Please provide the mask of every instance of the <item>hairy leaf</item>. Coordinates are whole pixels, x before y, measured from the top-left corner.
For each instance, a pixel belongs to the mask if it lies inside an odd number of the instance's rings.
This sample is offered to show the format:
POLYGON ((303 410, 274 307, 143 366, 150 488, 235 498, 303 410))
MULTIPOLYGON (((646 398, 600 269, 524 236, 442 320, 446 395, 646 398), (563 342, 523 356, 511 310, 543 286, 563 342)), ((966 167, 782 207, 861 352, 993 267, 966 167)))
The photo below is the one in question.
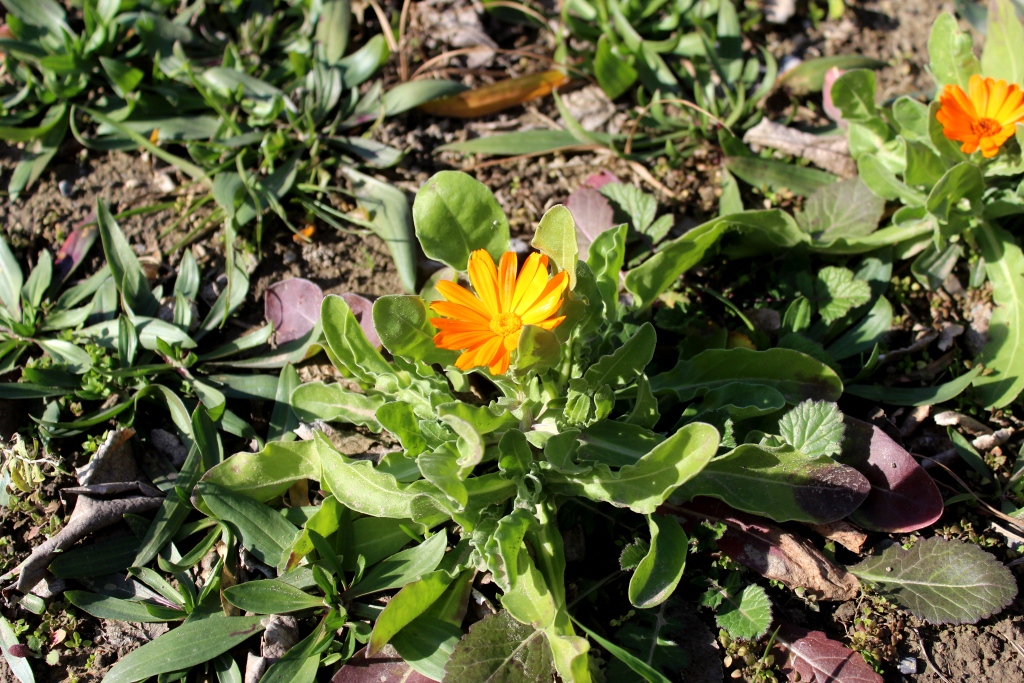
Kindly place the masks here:
POLYGON ((496 680, 505 683, 531 683, 554 679, 554 669, 551 651, 543 632, 518 622, 505 610, 488 616, 470 627, 468 634, 460 641, 446 667, 445 679, 465 683, 489 683, 496 680))
POLYGON ((816 246, 829 246, 837 240, 864 237, 876 230, 884 212, 885 201, 870 191, 860 178, 841 181, 815 190, 807 199, 803 212, 796 215, 801 227, 812 236, 816 246))
POLYGON ((996 305, 989 323, 989 339, 978 359, 990 372, 974 380, 976 394, 988 408, 1001 408, 1014 400, 1024 387, 1024 254, 1009 233, 991 223, 982 223, 975 232, 985 259, 985 270, 993 286, 993 299, 996 305))
POLYGON ((974 623, 1003 609, 1013 600, 1017 592, 1016 581, 1010 571, 993 556, 972 543, 933 537, 919 540, 908 550, 897 544, 891 545, 879 555, 867 559, 849 568, 860 579, 874 584, 882 595, 895 601, 919 618, 938 624, 974 623))
POLYGON ((771 603, 764 589, 755 584, 748 584, 740 594, 736 595, 729 592, 724 592, 722 601, 716 611, 716 622, 720 628, 724 628, 733 638, 748 640, 756 640, 766 633, 772 621, 771 603))
POLYGON ((572 213, 563 205, 556 205, 547 211, 541 219, 531 245, 549 258, 556 271, 568 273, 570 292, 576 288, 576 264, 579 252, 577 243, 576 228, 572 213))
POLYGON ((827 266, 818 272, 815 290, 819 314, 826 323, 830 323, 840 318, 852 309, 867 303, 871 297, 871 290, 867 282, 854 278, 854 273, 846 268, 827 266))

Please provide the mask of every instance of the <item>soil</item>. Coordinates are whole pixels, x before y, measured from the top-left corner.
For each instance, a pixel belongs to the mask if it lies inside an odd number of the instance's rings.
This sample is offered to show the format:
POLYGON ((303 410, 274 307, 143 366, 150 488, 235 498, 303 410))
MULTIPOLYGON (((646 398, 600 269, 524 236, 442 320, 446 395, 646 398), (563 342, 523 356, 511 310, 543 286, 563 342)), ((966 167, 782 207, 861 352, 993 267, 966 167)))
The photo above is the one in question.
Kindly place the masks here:
MULTIPOLYGON (((478 121, 438 119, 415 113, 389 121, 374 132, 375 138, 409 151, 400 166, 387 172, 387 177, 410 195, 435 171, 453 167, 466 170, 493 189, 517 236, 528 235, 545 209, 564 200, 590 174, 605 169, 658 194, 666 209, 676 212, 681 226, 703 221, 716 208, 717 151, 709 146, 699 149, 680 169, 659 164, 652 179, 609 153, 580 153, 482 163, 456 154, 433 152, 438 145, 499 131, 546 127, 559 116, 548 99, 478 121)), ((97 197, 109 202, 114 213, 168 201, 167 190, 183 181, 173 170, 153 164, 145 155, 87 152, 69 144, 35 187, 18 201, 0 204, 0 224, 22 262, 32 263, 40 247, 55 249, 73 228, 89 220, 97 197), (69 197, 59 189, 60 180, 75 183, 69 197)), ((935 15, 953 9, 953 3, 930 0, 868 0, 853 2, 842 20, 812 25, 804 7, 787 25, 766 30, 763 40, 778 58, 858 53, 886 61, 878 77, 880 99, 929 91, 933 86, 926 70, 928 33, 935 15)), ((975 625, 932 627, 888 613, 875 637, 884 651, 883 665, 886 681, 920 683, 973 682, 1024 683, 1024 651, 1012 644, 1024 645, 1024 601, 1019 600, 1002 614, 975 625), (916 673, 900 674, 899 663, 913 657, 916 673)), ((308 277, 329 293, 354 292, 371 297, 402 291, 386 245, 374 235, 338 232, 319 225, 311 243, 296 242, 290 232, 270 221, 260 260, 251 274, 250 297, 238 316, 241 326, 257 325, 262 319, 262 296, 269 284, 291 277, 308 277)), ((100 681, 105 670, 123 654, 158 634, 158 630, 80 616, 75 631, 94 646, 76 650, 62 648, 58 667, 34 666, 39 683, 100 681)), ((171 276, 180 255, 168 253, 189 228, 160 236, 181 210, 177 207, 119 221, 137 251, 159 264, 159 277, 171 276)), ((0 546, 0 571, 15 566, 42 537, 38 523, 26 523, 27 516, 0 511, 0 524, 13 543, 0 546)), ((458 61, 453 72, 471 84, 537 70, 538 64, 500 53, 470 72, 458 61)), ((824 605, 813 620, 831 636, 849 643, 861 608, 860 604, 824 605)), ((550 46, 532 46, 537 37, 487 18, 480 28, 499 47, 509 49, 532 47, 535 53, 550 53, 550 46)), ((206 239, 192 247, 201 265, 219 263, 220 244, 206 239)), ((36 514, 65 514, 51 486, 34 502, 36 514)), ((426 40, 413 46, 421 60, 460 45, 426 40)), ((18 153, 15 148, 0 149, 0 185, 5 187, 18 153)), ((25 619, 34 629, 41 619, 21 609, 3 609, 9 620, 25 619)), ((67 465, 83 464, 73 438, 64 453, 67 465)), ((612 105, 605 126, 620 125, 624 105, 612 105)), ((88 274, 100 263, 95 250, 79 274, 88 274)), ((0 683, 14 682, 6 664, 0 660, 0 683)), ((699 614, 713 634, 719 630, 706 609, 699 614)), ((67 478, 55 480, 52 486, 68 485, 67 478)), ((394 59, 388 74, 396 79, 394 59)), ((586 84, 576 84, 575 92, 586 90, 586 84)), ((1020 582, 1021 564, 1013 570, 1020 582)))

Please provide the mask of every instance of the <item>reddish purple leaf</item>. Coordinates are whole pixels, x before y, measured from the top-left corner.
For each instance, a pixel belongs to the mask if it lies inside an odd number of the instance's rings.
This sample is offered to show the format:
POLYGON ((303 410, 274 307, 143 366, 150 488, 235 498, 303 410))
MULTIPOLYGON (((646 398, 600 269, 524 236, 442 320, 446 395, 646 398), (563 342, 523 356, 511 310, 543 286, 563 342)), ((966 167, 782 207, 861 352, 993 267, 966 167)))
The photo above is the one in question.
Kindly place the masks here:
POLYGON ((373 324, 372 317, 372 302, 368 299, 352 292, 347 292, 340 295, 349 306, 360 325, 368 341, 377 348, 381 348, 382 344, 373 324))
POLYGON ((587 186, 583 186, 574 191, 565 202, 565 206, 569 209, 575 222, 580 259, 584 260, 588 257, 589 246, 598 235, 614 226, 614 211, 608 199, 597 190, 587 186))
POLYGON ((298 339, 310 331, 319 319, 321 306, 324 296, 322 289, 311 281, 301 278, 294 278, 271 284, 265 292, 265 318, 274 325, 276 343, 281 344, 298 339))
POLYGON ((688 526, 699 521, 708 520, 724 523, 727 529, 717 543, 718 548, 734 560, 756 571, 764 577, 782 582, 792 588, 801 587, 821 600, 849 600, 856 596, 860 589, 859 581, 850 573, 830 561, 806 539, 788 532, 765 518, 738 511, 721 502, 708 498, 698 498, 681 506, 663 504, 658 512, 681 516, 688 526))
POLYGON ((54 266, 57 281, 62 282, 79 266, 98 237, 98 230, 95 224, 95 213, 90 213, 68 236, 57 253, 54 266))
POLYGON ((883 683, 883 678, 872 669, 860 654, 827 637, 824 632, 808 630, 784 623, 778 632, 773 650, 782 671, 790 681, 798 680, 802 683, 883 683))
POLYGON ((888 532, 909 532, 929 526, 940 518, 944 510, 942 497, 933 480, 905 449, 878 427, 849 417, 845 417, 846 432, 841 455, 836 459, 858 470, 870 481, 871 491, 866 500, 848 519, 869 530, 888 532))
POLYGON ((848 127, 848 123, 843 119, 841 111, 834 105, 831 93, 832 86, 839 77, 846 72, 834 66, 825 73, 823 84, 823 107, 824 111, 828 117, 837 123, 840 128, 845 129, 848 127))
POLYGON ((622 181, 613 173, 607 170, 603 170, 598 173, 588 176, 584 182, 585 186, 595 189, 599 189, 603 186, 610 183, 617 183, 622 181))
POLYGON ((331 683, 434 683, 431 679, 413 670, 411 666, 403 661, 392 646, 388 643, 380 652, 367 658, 365 648, 356 653, 331 679, 331 683))
POLYGON ((31 651, 27 645, 16 643, 8 648, 8 654, 14 657, 23 658, 30 657, 31 651))

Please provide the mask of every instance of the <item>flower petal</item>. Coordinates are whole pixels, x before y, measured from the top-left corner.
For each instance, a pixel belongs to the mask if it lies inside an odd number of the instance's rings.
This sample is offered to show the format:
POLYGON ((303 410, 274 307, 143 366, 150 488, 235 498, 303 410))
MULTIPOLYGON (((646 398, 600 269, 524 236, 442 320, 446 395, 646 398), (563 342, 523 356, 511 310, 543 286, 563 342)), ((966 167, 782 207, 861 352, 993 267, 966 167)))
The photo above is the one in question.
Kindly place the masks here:
POLYGON ((521 318, 524 325, 534 324, 546 319, 556 312, 561 305, 564 291, 568 285, 568 278, 567 273, 561 272, 550 281, 540 297, 521 318))
POLYGON ((518 259, 515 252, 509 251, 502 255, 498 268, 498 288, 500 311, 504 313, 512 311, 512 302, 514 293, 516 286, 516 275, 518 268, 518 259))
POLYGON ((560 316, 558 317, 536 323, 535 322, 535 326, 540 327, 544 329, 549 331, 553 329, 562 323, 566 318, 566 316, 560 316))
POLYGON ((461 304, 448 301, 436 301, 431 303, 431 309, 438 314, 446 317, 475 323, 487 327, 490 323, 490 319, 485 316, 478 310, 461 304))
POLYGON ((535 252, 528 256, 518 278, 512 302, 512 311, 520 315, 533 303, 543 290, 548 278, 547 269, 548 257, 535 252))
POLYGON ((477 312, 482 319, 489 321, 491 317, 486 309, 480 299, 460 285, 450 281, 443 280, 436 283, 436 288, 448 301, 465 306, 477 312))
POLYGON ((1005 102, 1009 91, 1009 86, 1006 81, 1002 79, 992 82, 989 89, 987 105, 983 115, 986 118, 997 119, 997 114, 1005 102))
POLYGON ((470 279, 476 293, 483 305, 483 309, 491 319, 500 313, 497 272, 493 259, 486 250, 481 249, 473 252, 470 256, 468 269, 470 279))
POLYGON ((976 119, 981 117, 987 109, 989 95, 990 79, 984 79, 980 76, 976 74, 969 79, 969 96, 974 110, 974 114, 972 118, 976 119))

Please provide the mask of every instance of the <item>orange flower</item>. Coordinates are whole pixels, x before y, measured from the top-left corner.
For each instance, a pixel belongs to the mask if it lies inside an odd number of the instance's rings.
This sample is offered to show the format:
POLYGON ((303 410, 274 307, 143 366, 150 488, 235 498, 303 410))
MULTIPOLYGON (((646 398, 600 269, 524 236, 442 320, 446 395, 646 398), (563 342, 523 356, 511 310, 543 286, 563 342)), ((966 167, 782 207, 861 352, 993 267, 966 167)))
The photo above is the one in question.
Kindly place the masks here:
POLYGON ((972 75, 969 82, 969 96, 957 85, 945 85, 940 98, 941 106, 937 114, 938 121, 942 124, 945 138, 962 143, 961 150, 969 155, 980 148, 985 158, 995 157, 1003 143, 1015 134, 1016 123, 1024 122, 1024 94, 1016 84, 1008 85, 1006 81, 972 75))
POLYGON ((440 331, 434 338, 435 345, 440 348, 463 351, 455 363, 457 368, 464 370, 487 365, 493 375, 501 375, 509 369, 511 352, 516 349, 523 326, 532 325, 551 330, 564 320, 566 316, 554 317, 561 305, 568 282, 567 274, 562 272, 549 279, 547 257, 534 252, 528 257, 517 279, 518 260, 515 252, 505 252, 497 269, 493 259, 485 249, 472 252, 469 261, 469 278, 477 295, 450 281, 439 281, 436 288, 447 300, 432 303, 433 311, 445 318, 433 318, 429 321, 440 331))

